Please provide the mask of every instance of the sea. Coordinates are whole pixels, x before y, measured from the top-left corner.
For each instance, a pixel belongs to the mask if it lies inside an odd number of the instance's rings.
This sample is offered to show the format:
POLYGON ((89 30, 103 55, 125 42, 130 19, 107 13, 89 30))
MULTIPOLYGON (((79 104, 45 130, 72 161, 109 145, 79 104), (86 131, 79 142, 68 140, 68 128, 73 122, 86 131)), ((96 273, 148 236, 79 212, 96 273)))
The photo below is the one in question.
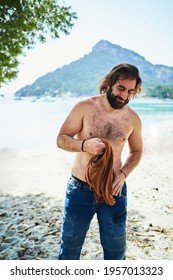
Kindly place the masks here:
MULTIPOLYGON (((27 98, 18 100, 14 100, 14 98, 0 98, 0 151, 8 149, 30 149, 45 146, 56 146, 56 138, 61 125, 73 107, 81 98, 76 97, 74 98, 71 97, 67 98, 63 97, 54 99, 52 98, 47 97, 39 99, 27 98)), ((137 112, 141 119, 144 127, 153 122, 166 122, 173 119, 173 100, 165 100, 142 98, 139 97, 130 101, 129 105, 137 112)), ((88 97, 82 97, 83 100, 88 97)))

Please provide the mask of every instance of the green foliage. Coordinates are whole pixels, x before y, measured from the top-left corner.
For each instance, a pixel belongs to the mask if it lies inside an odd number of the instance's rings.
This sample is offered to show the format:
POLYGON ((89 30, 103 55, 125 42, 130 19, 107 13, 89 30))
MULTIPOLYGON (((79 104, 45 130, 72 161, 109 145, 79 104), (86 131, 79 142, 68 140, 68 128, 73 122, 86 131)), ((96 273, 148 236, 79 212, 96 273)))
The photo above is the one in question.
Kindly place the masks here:
POLYGON ((18 61, 19 55, 24 54, 24 49, 32 49, 38 41, 42 43, 46 42, 46 38, 48 35, 55 39, 60 37, 60 33, 69 34, 69 30, 73 27, 74 23, 73 20, 76 19, 76 13, 71 12, 71 7, 59 6, 56 0, 1 0, 0 3, 0 85, 9 81, 17 76, 18 71, 19 59, 18 61))
POLYGON ((173 86, 159 85, 158 86, 151 88, 148 89, 148 96, 152 97, 163 98, 163 99, 168 98, 173 99, 173 86))

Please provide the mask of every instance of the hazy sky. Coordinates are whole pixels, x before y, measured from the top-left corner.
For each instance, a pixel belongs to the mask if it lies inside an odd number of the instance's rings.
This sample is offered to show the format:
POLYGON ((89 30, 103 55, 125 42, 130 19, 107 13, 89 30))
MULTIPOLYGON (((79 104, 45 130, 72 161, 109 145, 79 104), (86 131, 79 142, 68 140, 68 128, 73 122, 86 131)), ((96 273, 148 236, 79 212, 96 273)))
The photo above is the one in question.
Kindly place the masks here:
POLYGON ((134 51, 143 56, 147 60, 154 64, 160 64, 173 66, 173 0, 65 0, 63 1, 67 6, 71 5, 73 11, 77 12, 78 19, 75 21, 75 25, 68 36, 62 35, 56 40, 49 39, 47 43, 43 45, 39 44, 32 50, 28 51, 25 57, 21 58, 20 72, 17 79, 0 90, 11 94, 25 85, 32 83, 39 77, 77 59, 90 52, 95 44, 99 41, 103 39, 120 46, 134 51))

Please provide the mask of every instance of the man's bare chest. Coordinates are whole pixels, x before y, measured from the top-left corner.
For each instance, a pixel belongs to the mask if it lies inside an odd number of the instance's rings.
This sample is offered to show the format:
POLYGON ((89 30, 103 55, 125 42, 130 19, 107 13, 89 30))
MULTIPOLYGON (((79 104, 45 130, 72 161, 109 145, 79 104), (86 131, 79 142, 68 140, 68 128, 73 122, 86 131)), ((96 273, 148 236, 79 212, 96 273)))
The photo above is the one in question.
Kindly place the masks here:
POLYGON ((130 122, 127 117, 127 116, 123 115, 111 117, 107 115, 97 113, 93 113, 85 117, 84 123, 84 127, 85 133, 87 133, 89 138, 91 138, 96 137, 105 139, 109 141, 115 141, 118 143, 125 143, 128 138, 131 132, 131 126, 130 122))

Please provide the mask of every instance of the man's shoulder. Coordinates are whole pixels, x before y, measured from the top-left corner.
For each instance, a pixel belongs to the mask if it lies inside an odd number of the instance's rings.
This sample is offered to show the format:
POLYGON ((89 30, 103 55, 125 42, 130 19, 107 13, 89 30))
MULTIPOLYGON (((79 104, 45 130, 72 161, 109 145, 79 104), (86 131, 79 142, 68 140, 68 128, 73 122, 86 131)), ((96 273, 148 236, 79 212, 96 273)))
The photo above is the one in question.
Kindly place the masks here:
POLYGON ((93 106, 94 107, 97 101, 97 97, 88 97, 90 98, 86 98, 79 101, 75 104, 71 112, 72 113, 85 115, 87 113, 91 110, 93 111, 94 110, 93 106))
POLYGON ((85 99, 79 101, 76 105, 81 106, 87 105, 90 106, 96 104, 99 100, 100 99, 99 96, 93 96, 89 97, 85 99))
POLYGON ((138 114, 134 109, 129 106, 127 106, 128 108, 128 112, 131 118, 134 122, 141 122, 141 120, 138 114))
POLYGON ((128 113, 133 115, 136 116, 140 116, 138 114, 131 106, 127 105, 128 113))

